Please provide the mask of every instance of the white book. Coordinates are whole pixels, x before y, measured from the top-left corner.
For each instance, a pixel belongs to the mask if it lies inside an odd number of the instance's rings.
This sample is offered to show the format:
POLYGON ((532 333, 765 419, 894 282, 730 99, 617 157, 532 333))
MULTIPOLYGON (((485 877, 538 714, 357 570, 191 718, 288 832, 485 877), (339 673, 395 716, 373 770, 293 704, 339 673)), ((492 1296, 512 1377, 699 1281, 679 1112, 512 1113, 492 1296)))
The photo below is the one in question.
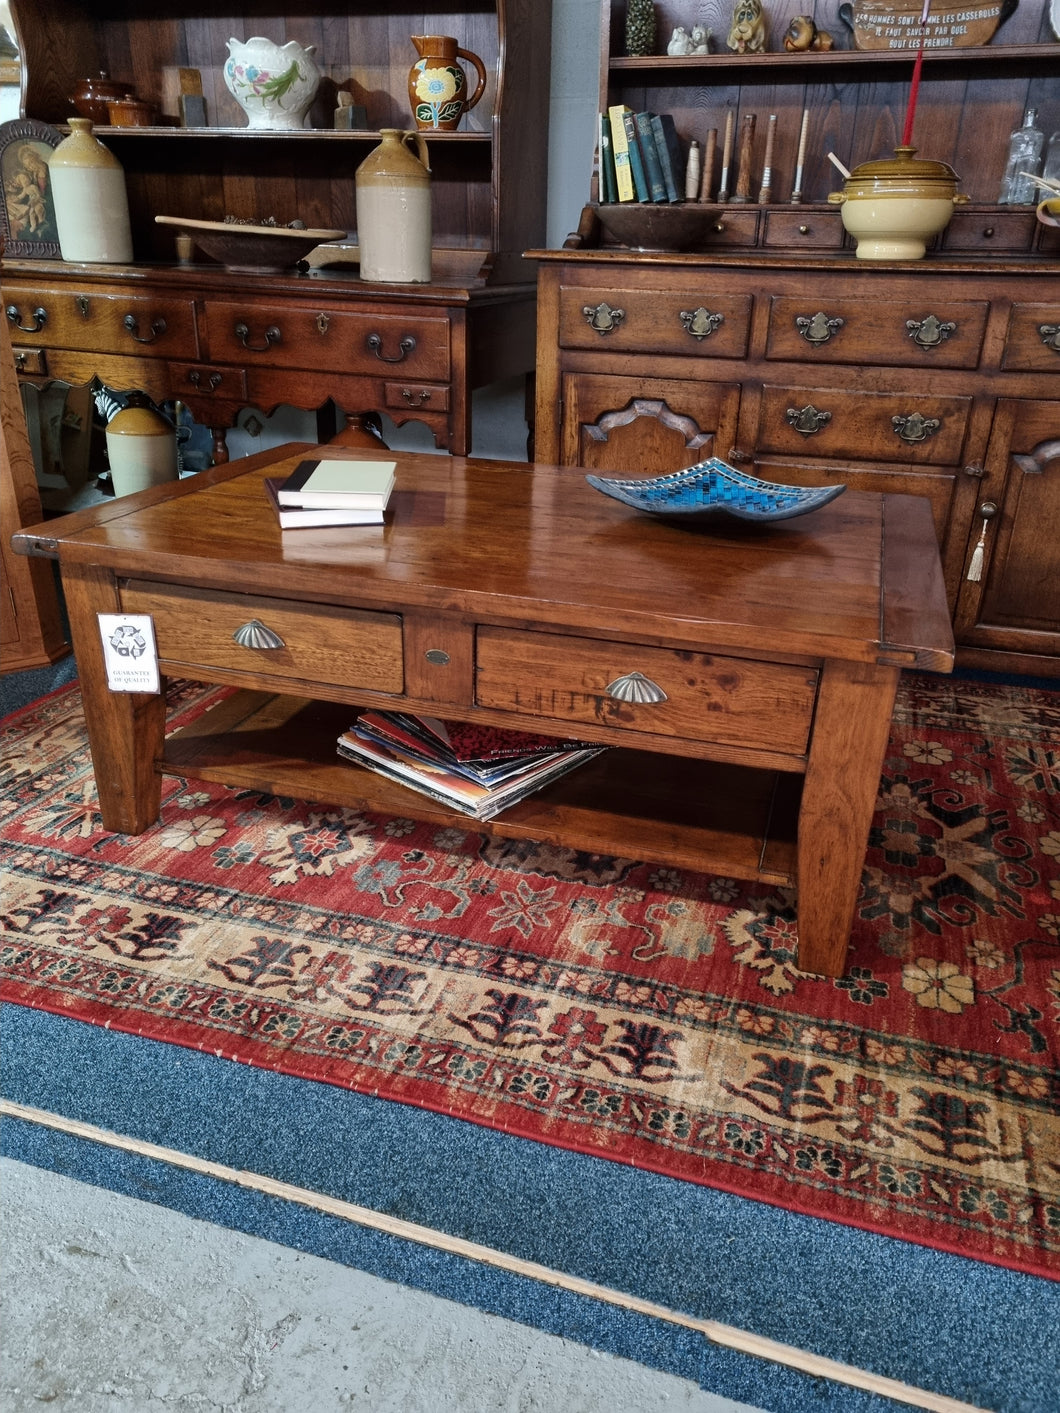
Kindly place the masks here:
POLYGON ((348 459, 322 459, 302 461, 277 489, 278 503, 283 507, 385 509, 395 482, 396 461, 368 461, 348 459))

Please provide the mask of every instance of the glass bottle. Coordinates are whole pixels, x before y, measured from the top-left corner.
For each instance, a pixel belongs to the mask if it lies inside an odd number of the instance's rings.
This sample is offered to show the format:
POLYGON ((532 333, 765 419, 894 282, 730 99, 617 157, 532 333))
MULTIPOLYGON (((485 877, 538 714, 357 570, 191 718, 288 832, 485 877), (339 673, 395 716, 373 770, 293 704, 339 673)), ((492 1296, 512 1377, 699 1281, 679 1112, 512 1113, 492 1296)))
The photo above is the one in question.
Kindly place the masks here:
MULTIPOLYGON (((1053 183, 1060 186, 1060 129, 1052 134, 1046 146, 1044 162, 1041 175, 1053 183)), ((1047 191, 1040 194, 1044 196, 1051 194, 1047 191)))
POLYGON ((1037 126, 1037 109, 1027 109, 1022 127, 1011 133, 1008 159, 998 199, 999 204, 1031 204, 1035 202, 1037 189, 1033 178, 1039 174, 1045 135, 1037 126))

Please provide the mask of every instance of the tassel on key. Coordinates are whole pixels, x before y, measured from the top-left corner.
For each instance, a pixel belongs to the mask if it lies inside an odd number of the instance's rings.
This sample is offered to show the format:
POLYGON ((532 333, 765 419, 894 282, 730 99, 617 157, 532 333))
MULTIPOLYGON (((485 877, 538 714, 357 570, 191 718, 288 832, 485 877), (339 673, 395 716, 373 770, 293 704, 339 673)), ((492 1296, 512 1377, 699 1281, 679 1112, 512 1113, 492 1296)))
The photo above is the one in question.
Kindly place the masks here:
POLYGON ((990 520, 996 513, 996 505, 990 502, 986 502, 980 506, 980 513, 982 517, 982 526, 980 535, 974 549, 966 576, 966 581, 973 582, 980 582, 983 575, 985 555, 985 544, 988 525, 990 520))

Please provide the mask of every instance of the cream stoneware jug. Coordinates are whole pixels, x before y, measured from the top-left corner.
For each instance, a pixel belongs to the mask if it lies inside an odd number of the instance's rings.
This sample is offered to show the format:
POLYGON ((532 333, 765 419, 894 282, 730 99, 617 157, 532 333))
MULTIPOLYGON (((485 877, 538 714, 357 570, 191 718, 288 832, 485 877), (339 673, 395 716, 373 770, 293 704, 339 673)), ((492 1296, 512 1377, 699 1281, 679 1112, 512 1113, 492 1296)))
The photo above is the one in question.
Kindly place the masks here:
POLYGON ((355 176, 357 228, 361 279, 388 283, 429 282, 431 278, 431 243, 432 237, 430 172, 427 146, 419 132, 396 129, 380 129, 381 142, 358 167, 355 176), (415 156, 408 146, 410 139, 416 146, 415 156))

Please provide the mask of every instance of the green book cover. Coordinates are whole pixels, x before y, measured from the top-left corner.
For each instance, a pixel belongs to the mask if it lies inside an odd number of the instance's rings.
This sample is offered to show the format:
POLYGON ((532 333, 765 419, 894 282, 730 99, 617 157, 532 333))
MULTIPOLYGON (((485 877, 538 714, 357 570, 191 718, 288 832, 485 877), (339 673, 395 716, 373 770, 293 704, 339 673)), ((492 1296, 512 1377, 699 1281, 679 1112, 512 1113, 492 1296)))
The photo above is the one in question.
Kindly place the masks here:
POLYGON ((599 163, 599 201, 607 203, 617 202, 618 198, 610 117, 605 111, 600 116, 599 163))
POLYGON ((652 127, 665 181, 668 201, 675 202, 684 199, 684 182, 686 159, 672 116, 668 113, 652 116, 652 127))
POLYGON ((652 200, 640 146, 638 141, 635 117, 632 111, 627 106, 623 113, 623 120, 635 193, 635 199, 639 202, 647 203, 652 200))
POLYGON ((665 202, 670 201, 658 150, 653 132, 653 115, 649 112, 640 112, 635 115, 635 122, 646 173, 650 196, 652 202, 665 202))

